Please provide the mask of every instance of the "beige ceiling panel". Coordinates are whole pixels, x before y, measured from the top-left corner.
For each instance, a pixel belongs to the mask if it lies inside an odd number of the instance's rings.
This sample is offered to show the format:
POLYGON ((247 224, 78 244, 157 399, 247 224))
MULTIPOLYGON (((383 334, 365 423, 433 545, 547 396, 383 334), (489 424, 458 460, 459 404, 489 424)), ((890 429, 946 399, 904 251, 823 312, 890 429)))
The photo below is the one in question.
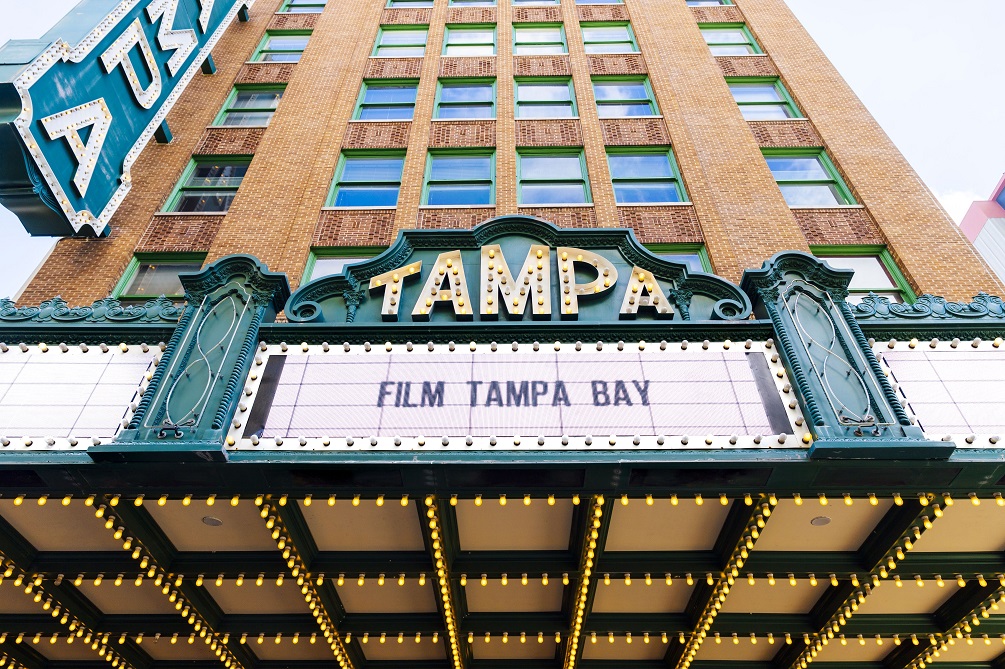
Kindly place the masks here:
POLYGON ((859 549, 877 524, 893 504, 891 500, 882 500, 874 507, 865 499, 857 499, 849 506, 839 499, 831 499, 826 506, 813 499, 805 499, 800 506, 791 500, 780 500, 756 544, 755 551, 854 551, 859 549))
POLYGON ((713 547, 723 523, 730 507, 721 505, 717 499, 707 500, 700 507, 693 500, 683 499, 676 507, 665 499, 654 500, 654 504, 650 506, 642 499, 632 499, 628 505, 624 505, 619 501, 614 504, 610 528, 605 547, 605 551, 688 551, 709 550, 713 547))
POLYGON ((189 643, 188 637, 180 637, 172 645, 170 637, 164 637, 157 639, 145 637, 139 647, 155 661, 196 661, 201 660, 219 662, 210 647, 204 643, 202 638, 196 637, 193 643, 189 643))
POLYGON ((425 551, 420 525, 420 521, 414 502, 410 501, 408 507, 402 507, 397 500, 389 500, 381 506, 377 506, 374 500, 363 500, 358 507, 343 501, 331 506, 321 500, 307 507, 301 505, 301 509, 320 551, 425 551))
POLYGON ((718 661, 767 661, 772 659, 778 652, 781 645, 778 640, 773 644, 769 643, 766 637, 760 637, 756 638, 757 643, 751 643, 750 637, 739 637, 735 644, 731 636, 722 638, 720 643, 715 643, 714 637, 706 638, 699 650, 696 660, 701 661, 711 660, 718 661))
POLYGON ((631 586, 625 585, 622 575, 612 575, 610 585, 604 585, 603 574, 599 578, 592 610, 598 613, 676 613, 683 612, 692 593, 694 586, 687 586, 683 579, 674 579, 671 586, 667 586, 662 577, 654 577, 653 584, 649 586, 645 585, 643 579, 635 577, 631 586))
POLYGON ((150 502, 144 506, 170 540, 176 549, 182 552, 240 551, 259 551, 276 550, 276 546, 256 506, 250 501, 242 501, 235 507, 230 505, 229 501, 219 501, 211 507, 203 501, 195 500, 187 507, 180 501, 168 501, 163 507, 150 502))
POLYGON ((944 587, 940 588, 931 582, 926 582, 925 587, 919 587, 911 581, 905 581, 901 587, 897 587, 888 579, 883 581, 880 588, 874 588, 860 607, 856 615, 932 613, 943 603, 959 590, 954 579, 946 579, 944 587))
POLYGON ((106 575, 99 586, 95 586, 92 580, 84 580, 79 587, 80 592, 93 604, 106 615, 151 615, 158 614, 179 615, 175 607, 154 583, 153 579, 144 579, 139 587, 134 584, 135 575, 127 576, 119 586, 114 585, 114 575, 106 575))
POLYGON ((294 579, 287 579, 282 586, 276 586, 276 579, 264 579, 261 586, 256 586, 256 576, 245 579, 242 586, 237 586, 236 580, 224 580, 221 586, 215 586, 215 580, 206 580, 204 587, 225 614, 309 614, 308 606, 294 579))
POLYGON ((388 635, 385 643, 380 643, 378 637, 371 636, 368 643, 360 644, 365 656, 368 661, 407 661, 440 660, 446 659, 446 653, 444 647, 445 640, 441 638, 434 643, 430 637, 423 636, 417 644, 413 637, 405 637, 402 642, 398 643, 397 635, 388 635))
POLYGON ((472 500, 458 500, 456 511, 460 548, 466 551, 508 550, 565 550, 569 548, 573 505, 571 499, 558 499, 554 505, 548 505, 546 500, 536 499, 529 505, 525 505, 522 499, 509 499, 505 507, 496 499, 486 499, 480 507, 472 500))
POLYGON ((50 643, 50 637, 43 637, 38 644, 28 644, 28 646, 42 655, 50 661, 100 661, 104 659, 98 655, 97 651, 91 649, 89 644, 85 644, 80 638, 74 638, 73 643, 68 644, 65 635, 58 638, 55 643, 50 643))
POLYGON ((434 579, 428 578, 425 585, 420 586, 417 578, 407 578, 402 586, 398 586, 396 577, 388 577, 383 585, 378 585, 378 579, 371 576, 365 580, 363 586, 359 586, 356 577, 347 577, 342 587, 336 586, 341 602, 348 613, 428 613, 437 611, 432 584, 434 579))
POLYGON ((986 643, 982 638, 971 638, 972 644, 968 644, 966 640, 957 639, 955 644, 942 653, 939 658, 934 664, 945 662, 991 662, 1005 653, 1005 648, 1000 638, 989 638, 990 643, 986 643))
POLYGON ((294 644, 291 637, 282 637, 280 643, 275 643, 275 637, 265 637, 260 645, 255 638, 254 642, 249 638, 247 646, 252 650, 259 660, 266 661, 288 662, 305 661, 329 661, 335 666, 333 653, 324 641, 323 637, 319 637, 315 644, 310 644, 309 637, 300 639, 294 644))
POLYGON ((606 635, 598 635, 595 644, 588 635, 580 641, 583 652, 583 660, 622 660, 626 661, 641 660, 661 660, 665 656, 668 646, 662 642, 658 636, 651 638, 650 643, 645 644, 641 635, 632 638, 632 643, 627 643, 626 638, 621 636, 615 636, 614 642, 610 643, 606 635))
POLYGON ((38 506, 34 500, 26 500, 21 506, 15 506, 13 500, 0 500, 0 514, 13 526, 15 530, 39 551, 122 551, 122 543, 114 539, 111 532, 105 529, 102 521, 95 517, 94 510, 76 499, 64 508, 58 500, 50 500, 45 506, 38 506))
POLYGON ((14 578, 5 578, 0 584, 0 615, 5 614, 36 614, 40 615, 44 613, 41 607, 41 603, 34 602, 33 595, 24 594, 24 585, 16 589, 13 584, 14 578))
POLYGON ((564 587, 560 578, 550 578, 547 586, 543 585, 540 579, 529 578, 527 586, 521 584, 520 575, 511 576, 505 586, 497 579, 488 579, 485 586, 480 585, 480 580, 469 575, 465 592, 468 610, 472 612, 556 612, 561 610, 564 587))
POLYGON ((809 613, 814 605, 829 587, 829 581, 825 578, 820 579, 815 587, 811 585, 809 580, 796 580, 796 585, 792 586, 787 578, 778 578, 774 586, 769 585, 767 579, 757 579, 752 587, 742 575, 730 590, 721 612, 725 613, 809 613))
POLYGON ((482 639, 476 638, 471 647, 475 660, 545 660, 555 658, 556 644, 553 636, 545 635, 542 642, 538 642, 536 634, 528 633, 525 642, 521 643, 519 634, 511 635, 506 643, 502 643, 502 638, 498 636, 493 636, 488 644, 482 639))
POLYGON ((943 517, 935 521, 932 528, 924 533, 914 546, 913 551, 928 552, 1005 552, 1005 509, 987 501, 978 506, 960 501, 949 507, 945 508, 943 517))

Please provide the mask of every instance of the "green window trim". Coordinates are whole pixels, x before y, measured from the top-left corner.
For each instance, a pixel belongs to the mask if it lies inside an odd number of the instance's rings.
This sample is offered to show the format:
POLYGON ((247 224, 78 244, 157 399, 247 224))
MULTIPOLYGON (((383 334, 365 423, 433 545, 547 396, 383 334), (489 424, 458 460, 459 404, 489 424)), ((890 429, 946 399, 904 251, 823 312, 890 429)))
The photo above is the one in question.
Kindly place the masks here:
POLYGON ((387 0, 386 7, 391 8, 399 7, 428 8, 433 7, 433 0, 387 0))
POLYGON ((497 55, 498 35, 497 24, 490 24, 472 23, 470 24, 446 24, 443 40, 441 55, 453 57, 486 57, 497 55), (488 45, 488 42, 464 42, 451 44, 451 35, 455 36, 464 31, 491 31, 491 54, 450 54, 448 50, 452 47, 483 47, 488 45))
POLYGON ((557 206, 593 206, 592 194, 584 149, 574 149, 570 150, 565 147, 551 147, 547 148, 525 148, 517 150, 517 197, 519 206, 538 206, 542 207, 557 206), (532 179, 523 177, 523 158, 537 156, 552 157, 577 157, 580 165, 580 178, 576 179, 532 179), (582 184, 585 201, 581 203, 573 202, 550 202, 526 202, 523 197, 524 181, 531 183, 576 184, 582 184))
POLYGON ((642 182, 655 183, 665 182, 672 184, 680 198, 678 201, 645 202, 630 203, 616 202, 617 206, 636 206, 669 205, 674 206, 690 204, 689 198, 683 183, 672 149, 668 147, 608 147, 606 150, 609 168, 612 178, 612 183, 617 198, 618 183, 642 182), (642 154, 666 156, 668 160, 671 176, 644 177, 640 176, 626 177, 616 177, 613 170, 610 166, 610 157, 621 155, 640 155, 642 154))
MULTIPOLYGON (((341 183, 347 159, 360 158, 392 158, 404 160, 406 154, 405 150, 395 149, 373 149, 369 150, 343 150, 339 157, 325 204, 326 208, 353 209, 393 209, 398 205, 335 205, 341 183)), ((345 182, 358 185, 375 184, 396 184, 398 188, 398 196, 400 196, 400 189, 402 174, 399 174, 396 182, 391 180, 366 182, 345 182)))
MULTIPOLYGON (((364 110, 367 106, 378 106, 404 108, 411 108, 414 114, 415 101, 409 102, 398 102, 384 101, 368 105, 365 100, 368 89, 372 87, 399 87, 412 86, 417 90, 419 79, 364 79, 361 85, 359 94, 355 104, 351 120, 360 120, 364 110)), ((377 119, 364 119, 369 121, 378 120, 407 121, 413 118, 401 118, 377 119)))
POLYGON ((894 289, 887 287, 860 288, 850 289, 851 293, 886 292, 899 292, 907 305, 916 302, 917 296, 898 266, 886 246, 882 245, 810 245, 810 252, 824 260, 831 256, 844 256, 877 257, 895 285, 894 289))
POLYGON ((732 0, 686 0, 686 6, 729 6, 734 4, 732 0))
MULTIPOLYGON (((126 292, 139 270, 141 265, 148 264, 192 264, 194 270, 200 269, 206 257, 206 253, 198 252, 190 252, 188 253, 140 253, 134 254, 122 275, 111 293, 111 297, 117 299, 137 300, 141 299, 148 300, 157 298, 157 295, 130 294, 126 292)), ((168 299, 180 299, 184 297, 184 293, 165 295, 168 299)))
POLYGON ((831 185, 836 189, 839 202, 835 205, 789 205, 797 208, 801 207, 812 208, 826 208, 830 206, 859 206, 850 189, 844 181, 836 167, 823 147, 798 147, 796 148, 762 148, 761 152, 766 158, 773 157, 818 158, 829 178, 822 180, 776 180, 780 188, 785 185, 791 184, 814 185, 831 185))
POLYGON ((514 113, 517 120, 552 118, 578 118, 578 105, 572 78, 568 76, 558 77, 514 77, 514 113), (542 100, 520 100, 519 88, 521 84, 539 84, 564 85, 568 88, 570 116, 526 115, 521 114, 521 109, 528 109, 565 106, 566 101, 542 100))
POLYGON ((715 47, 749 47, 750 53, 747 55, 765 55, 763 50, 749 28, 745 23, 699 23, 698 27, 701 32, 703 37, 714 55, 743 55, 741 54, 715 54, 715 47), (737 41, 709 43, 704 31, 725 31, 727 30, 738 30, 742 32, 743 36, 743 41, 737 41))
POLYGON ((227 116, 232 113, 268 113, 268 121, 270 122, 278 107, 286 88, 286 84, 278 85, 273 84, 269 85, 238 85, 233 87, 224 104, 211 125, 219 127, 267 127, 270 123, 260 124, 226 124, 227 116), (247 92, 279 92, 279 98, 274 106, 248 107, 237 107, 233 106, 239 95, 247 92))
POLYGON ((497 6, 497 0, 449 0, 449 6, 467 6, 484 7, 489 6, 493 7, 497 6))
POLYGON ((560 5, 560 0, 512 0, 512 6, 533 6, 556 5, 560 5))
MULTIPOLYGON (((296 37, 311 37, 312 31, 308 30, 294 30, 290 31, 280 30, 268 30, 252 54, 251 62, 264 62, 267 55, 274 54, 302 54, 304 49, 280 49, 268 48, 269 43, 273 38, 296 37)), ((291 60, 283 61, 267 61, 270 62, 299 62, 291 60)))
POLYGON ((380 25, 371 53, 371 57, 391 58, 396 57, 404 58, 411 57, 423 57, 427 46, 429 25, 419 24, 415 25, 407 24, 400 25, 380 25), (407 32, 423 32, 422 41, 411 41, 389 44, 383 44, 384 35, 394 32, 407 32), (388 49, 421 49, 421 53, 414 55, 380 55, 381 48, 388 49))
POLYGON ((658 243, 656 244, 644 244, 645 248, 655 255, 691 255, 698 256, 701 263, 702 271, 711 273, 713 270, 709 255, 704 244, 698 243, 658 243))
POLYGON ((428 151, 424 170, 421 206, 426 207, 494 207, 496 202, 496 162, 494 149, 438 149, 428 151), (488 179, 480 178, 455 179, 447 180, 432 180, 432 165, 434 157, 489 157, 490 174, 488 179), (489 185, 489 201, 485 203, 463 204, 429 204, 430 186, 448 184, 482 186, 489 185))
MULTIPOLYGON (((186 213, 175 211, 184 194, 189 193, 218 191, 226 191, 236 193, 241 186, 218 185, 205 187, 188 185, 185 184, 195 172, 198 166, 210 163, 224 163, 234 165, 250 166, 253 156, 249 155, 202 155, 192 158, 186 166, 160 211, 162 213, 186 213)), ((207 215, 223 215, 225 211, 203 212, 207 215)))
POLYGON ((321 13, 326 6, 327 0, 285 0, 277 13, 321 13))
POLYGON ((496 118, 497 100, 498 95, 497 86, 497 79, 489 77, 472 78, 464 77, 446 77, 438 79, 434 101, 433 119, 454 120, 458 119, 491 120, 496 118), (447 102, 442 101, 442 93, 444 85, 450 86, 468 84, 473 86, 486 85, 492 85, 492 96, 490 105, 491 111, 489 116, 460 116, 454 117, 440 115, 441 109, 453 108, 458 109, 469 107, 484 107, 486 103, 477 101, 447 102))
POLYGON ((640 49, 633 29, 630 21, 615 21, 611 22, 584 22, 580 23, 582 37, 587 54, 622 53, 640 53, 640 49), (626 28, 629 38, 627 42, 623 40, 591 40, 587 39, 587 33, 586 29, 593 28, 612 28, 614 27, 622 27, 626 28), (601 50, 590 51, 590 45, 617 45, 619 44, 628 44, 631 50, 627 51, 611 50, 609 51, 601 50))
POLYGON ((742 111, 744 107, 773 106, 781 106, 788 110, 789 115, 788 120, 801 120, 805 119, 799 108, 779 77, 725 77, 728 86, 734 84, 756 84, 773 85, 781 100, 777 101, 770 101, 736 102, 742 111))
POLYGON ((512 47, 514 55, 568 55, 569 51, 567 34, 563 23, 556 23, 520 23, 514 24, 512 29, 513 38, 512 47), (558 29, 560 41, 532 41, 520 39, 520 33, 530 31, 536 29, 558 29), (531 53, 519 54, 518 49, 522 46, 543 46, 547 47, 560 46, 563 51, 550 54, 535 54, 531 53))
POLYGON ((600 118, 647 118, 660 115, 660 111, 650 79, 647 75, 637 76, 604 75, 591 77, 591 85, 593 89, 595 102, 600 118), (642 83, 645 89, 646 98, 600 99, 597 95, 596 84, 615 83, 619 82, 629 84, 642 83), (615 107, 619 105, 640 105, 644 102, 648 103, 650 113, 645 115, 606 116, 602 113, 603 107, 615 107))
POLYGON ((301 286, 314 279, 313 274, 318 260, 333 258, 369 258, 374 257, 385 251, 387 247, 381 246, 350 246, 345 247, 312 247, 309 252, 307 261, 304 268, 301 279, 301 286))

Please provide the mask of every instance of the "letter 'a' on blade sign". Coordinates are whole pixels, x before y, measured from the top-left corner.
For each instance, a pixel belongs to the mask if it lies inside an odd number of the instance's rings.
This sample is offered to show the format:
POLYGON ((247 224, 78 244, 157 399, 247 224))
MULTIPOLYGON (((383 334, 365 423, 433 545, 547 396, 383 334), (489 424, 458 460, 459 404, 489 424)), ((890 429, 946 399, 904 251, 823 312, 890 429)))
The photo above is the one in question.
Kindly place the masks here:
POLYGON ((672 307, 655 277, 649 272, 635 265, 626 290, 619 314, 620 319, 635 319, 641 309, 651 310, 655 317, 661 319, 669 319, 673 317, 674 312, 672 307))
POLYGON ((473 312, 470 302, 460 249, 439 254, 419 295, 412 312, 412 319, 418 321, 428 321, 434 306, 439 303, 447 302, 452 305, 455 317, 459 320, 473 320, 473 312))

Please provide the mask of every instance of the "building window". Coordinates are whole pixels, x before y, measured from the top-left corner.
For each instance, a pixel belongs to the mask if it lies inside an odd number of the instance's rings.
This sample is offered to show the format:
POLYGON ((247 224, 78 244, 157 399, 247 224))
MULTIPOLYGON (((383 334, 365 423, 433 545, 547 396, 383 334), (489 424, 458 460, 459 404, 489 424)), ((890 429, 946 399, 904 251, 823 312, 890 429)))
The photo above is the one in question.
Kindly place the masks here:
POLYGON ((411 26, 402 28, 397 27, 381 26, 372 55, 376 57, 420 57, 424 55, 428 32, 428 26, 418 27, 411 26))
POLYGON ((134 256, 112 293, 112 297, 119 299, 152 299, 163 295, 168 298, 179 299, 184 298, 184 289, 178 276, 182 272, 195 272, 201 269, 205 254, 139 254, 134 256))
POLYGON ((626 23, 604 23, 580 24, 586 53, 638 53, 639 49, 632 30, 630 24, 626 23))
POLYGON ((417 82, 364 81, 353 117, 356 120, 412 120, 417 92, 417 82))
POLYGON ((560 5, 560 0, 513 0, 512 3, 515 6, 556 5, 560 5))
POLYGON ((781 81, 777 78, 747 79, 727 79, 727 84, 745 119, 753 121, 760 120, 780 120, 800 117, 798 110, 781 81))
POLYGON ((439 80, 435 107, 434 118, 445 119, 486 119, 495 117, 495 80, 439 80))
POLYGON ((671 152, 667 149, 650 150, 646 151, 608 149, 608 160, 617 204, 662 204, 686 201, 683 192, 671 152))
POLYGON ((461 153, 449 153, 431 152, 427 160, 423 198, 423 204, 437 206, 490 205, 494 204, 494 154, 469 152, 461 153))
POLYGON ((250 164, 250 158, 238 159, 229 157, 218 160, 194 159, 186 169, 169 199, 164 210, 168 212, 197 213, 223 213, 229 210, 231 203, 241 184, 250 164))
POLYGON ((651 116, 658 114, 658 110, 649 83, 647 79, 595 79, 593 83, 594 93, 600 118, 613 118, 651 116))
POLYGON ((306 47, 311 33, 290 33, 268 32, 251 59, 258 62, 299 62, 302 53, 306 47))
POLYGON ((518 204, 523 205, 546 205, 590 204, 591 200, 584 157, 581 151, 571 153, 518 151, 518 204))
POLYGON ((443 51, 443 55, 450 56, 490 56, 495 55, 496 42, 495 38, 496 32, 494 26, 447 26, 443 51))
POLYGON ((311 250, 303 275, 302 284, 327 276, 342 274, 345 267, 367 260, 383 251, 383 247, 322 247, 311 250))
POLYGON ((449 0, 449 6, 496 6, 496 0, 449 0))
POLYGON ((232 92, 218 116, 214 125, 221 126, 268 126, 284 93, 284 87, 269 87, 267 88, 236 88, 232 92))
POLYGON ((724 6, 734 4, 729 0, 686 0, 686 5, 691 7, 714 6, 724 6))
POLYGON ((702 244, 648 244, 645 248, 662 259, 687 265, 689 272, 712 272, 712 267, 706 249, 702 244))
POLYGON ((623 0, 575 0, 575 4, 623 4, 623 0))
POLYGON ((790 150, 764 151, 768 165, 778 184, 786 201, 790 206, 827 207, 855 204, 854 199, 825 152, 818 150, 797 153, 790 150))
POLYGON ((563 55, 568 53, 565 33, 562 24, 524 25, 513 26, 514 43, 513 50, 514 55, 563 55))
POLYGON ((727 56, 761 54, 762 51, 745 25, 738 24, 713 27, 701 27, 700 31, 713 56, 727 56))
POLYGON ((848 303, 858 303, 870 292, 889 298, 891 302, 913 302, 915 295, 887 250, 881 246, 812 246, 811 251, 834 268, 855 270, 855 274, 849 286, 848 303))
POLYGON ((398 7, 421 8, 428 8, 433 7, 433 0, 388 0, 387 7, 398 7))
POLYGON ((404 152, 375 153, 353 153, 343 154, 336 169, 333 192, 329 199, 329 206, 340 207, 394 207, 397 203, 404 160, 404 152))
POLYGON ((283 13, 318 13, 322 12, 326 4, 326 0, 285 0, 279 11, 283 13))
POLYGON ((517 80, 515 93, 516 105, 516 117, 521 118, 564 118, 575 117, 577 113, 571 79, 557 79, 517 80))

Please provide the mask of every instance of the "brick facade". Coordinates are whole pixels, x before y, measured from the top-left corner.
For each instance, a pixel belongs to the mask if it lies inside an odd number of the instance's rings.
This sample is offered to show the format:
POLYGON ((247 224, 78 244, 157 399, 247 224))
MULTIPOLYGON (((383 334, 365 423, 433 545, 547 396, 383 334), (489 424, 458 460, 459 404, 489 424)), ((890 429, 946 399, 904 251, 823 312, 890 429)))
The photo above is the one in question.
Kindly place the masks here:
POLYGON ((252 6, 249 23, 234 22, 215 49, 216 75, 197 75, 167 118, 175 139, 169 145, 149 144, 133 168, 134 187, 112 220, 107 239, 62 239, 20 300, 34 304, 59 293, 72 304, 87 303, 109 294, 135 252, 205 251, 210 261, 230 253, 251 253, 298 282, 312 246, 387 246, 402 228, 467 228, 495 215, 529 214, 565 227, 630 227, 643 243, 700 243, 706 246, 715 271, 732 281, 782 248, 807 250, 810 244, 885 244, 916 291, 967 299, 979 290, 1005 291, 785 5, 785 0, 736 0, 732 6, 688 8, 682 0, 625 0, 623 4, 578 4, 565 0, 554 6, 526 7, 499 0, 496 7, 451 7, 446 0, 435 0, 433 8, 387 8, 384 0, 331 0, 319 14, 274 14, 281 0, 260 0, 252 6), (761 148, 824 147, 861 206, 817 209, 789 209, 766 165, 761 148), (617 206, 609 172, 607 146, 672 146, 691 204, 672 206, 617 206), (583 207, 521 207, 517 197, 517 148, 569 146, 584 152, 593 203, 583 207), (421 206, 427 151, 452 147, 496 150, 496 205, 487 207, 434 208, 421 206), (340 154, 343 149, 394 149, 406 154, 397 208, 335 210, 325 206, 340 154), (253 155, 252 165, 227 215, 176 215, 159 213, 192 155, 253 155), (780 76, 808 120, 745 122, 731 95, 723 76, 780 76), (514 119, 513 78, 525 76, 571 76, 579 118, 543 120, 514 119), (495 120, 431 120, 439 77, 494 77, 497 94, 495 120), (648 76, 660 111, 658 118, 599 119, 593 93, 591 76, 648 76), (285 84, 285 96, 268 128, 209 128, 234 84, 285 84), (351 121, 362 79, 411 79, 419 82, 413 121, 351 121), (579 23, 629 20, 641 49, 640 54, 586 54, 579 23), (569 55, 513 56, 513 23, 563 23, 569 55), (745 22, 766 54, 712 57, 697 24, 745 22), (497 39, 495 56, 441 57, 446 25, 496 24, 497 39), (429 25, 424 58, 370 58, 381 25, 429 25), (314 30, 300 63, 246 63, 266 30, 314 30))

